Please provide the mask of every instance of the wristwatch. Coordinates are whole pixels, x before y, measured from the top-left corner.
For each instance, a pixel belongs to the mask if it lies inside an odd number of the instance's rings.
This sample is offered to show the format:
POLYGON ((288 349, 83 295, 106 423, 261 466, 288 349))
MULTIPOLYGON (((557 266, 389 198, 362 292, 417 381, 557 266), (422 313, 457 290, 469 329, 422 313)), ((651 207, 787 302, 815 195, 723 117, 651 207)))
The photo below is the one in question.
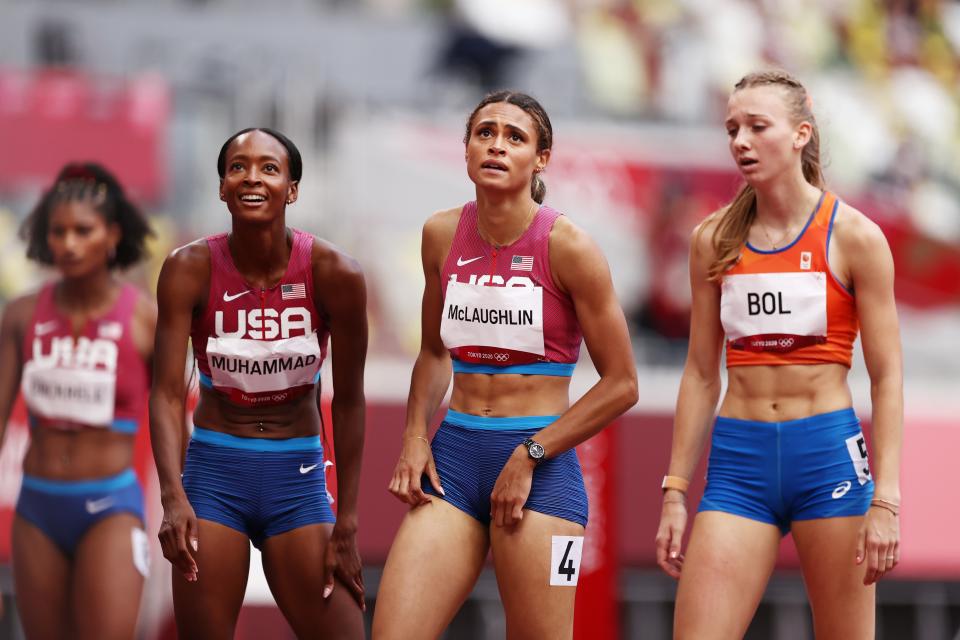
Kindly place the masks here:
POLYGON ((521 443, 526 447, 529 458, 533 460, 538 464, 542 462, 545 458, 545 451, 543 446, 532 439, 528 438, 521 443))

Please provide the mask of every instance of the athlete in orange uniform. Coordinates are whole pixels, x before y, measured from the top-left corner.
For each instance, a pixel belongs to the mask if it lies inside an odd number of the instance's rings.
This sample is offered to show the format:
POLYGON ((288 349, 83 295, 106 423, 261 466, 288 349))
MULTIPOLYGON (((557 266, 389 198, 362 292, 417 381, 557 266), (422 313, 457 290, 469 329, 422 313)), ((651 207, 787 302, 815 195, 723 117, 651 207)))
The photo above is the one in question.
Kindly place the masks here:
POLYGON ((825 190, 819 159, 819 135, 805 88, 787 73, 775 71, 750 74, 740 81, 729 100, 726 124, 732 154, 747 183, 732 202, 702 223, 693 235, 690 264, 693 299, 690 347, 678 398, 670 466, 663 483, 664 501, 657 541, 658 562, 668 574, 680 578, 675 614, 675 638, 730 638, 744 635, 774 566, 781 536, 789 531, 795 538, 812 607, 817 638, 873 638, 875 582, 898 563, 899 460, 902 425, 902 369, 890 250, 878 226, 825 190), (729 384, 713 429, 707 484, 685 558, 679 551, 687 519, 685 491, 703 448, 720 391, 719 356, 725 344, 729 384), (846 380, 858 327, 872 384, 873 471, 868 463, 867 450, 846 380))

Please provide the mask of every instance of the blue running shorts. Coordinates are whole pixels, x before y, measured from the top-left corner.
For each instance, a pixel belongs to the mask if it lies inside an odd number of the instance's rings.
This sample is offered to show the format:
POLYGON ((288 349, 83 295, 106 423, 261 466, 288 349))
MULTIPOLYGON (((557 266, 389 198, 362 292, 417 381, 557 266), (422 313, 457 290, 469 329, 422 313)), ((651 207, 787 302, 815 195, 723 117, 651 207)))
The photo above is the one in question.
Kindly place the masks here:
MULTIPOLYGON (((500 472, 518 445, 555 421, 560 416, 536 416, 497 418, 468 415, 450 409, 433 439, 431 447, 441 484, 446 494, 443 499, 486 525, 491 523, 491 508, 490 497, 500 472)), ((535 467, 531 490, 524 509, 554 516, 586 526, 588 515, 587 497, 580 465, 574 449, 544 461, 535 467)), ((425 474, 421 480, 423 492, 436 495, 425 474)))
POLYGON ((874 487, 868 464, 867 450, 859 421, 851 408, 795 420, 773 423, 718 417, 714 426, 707 473, 707 485, 698 511, 721 511, 776 525, 785 536, 793 521, 846 516, 861 516, 869 509, 874 487))
POLYGON ((66 556, 71 557, 83 536, 94 524, 117 513, 131 513, 144 523, 144 511, 142 490, 132 469, 127 469, 116 475, 92 480, 73 481, 53 480, 24 475, 16 509, 18 515, 37 527, 60 548, 66 556))
POLYGON ((218 523, 246 534, 257 548, 261 548, 265 539, 306 525, 336 522, 326 490, 324 460, 319 436, 283 439, 247 438, 195 427, 187 452, 182 481, 187 496, 198 518, 218 523))

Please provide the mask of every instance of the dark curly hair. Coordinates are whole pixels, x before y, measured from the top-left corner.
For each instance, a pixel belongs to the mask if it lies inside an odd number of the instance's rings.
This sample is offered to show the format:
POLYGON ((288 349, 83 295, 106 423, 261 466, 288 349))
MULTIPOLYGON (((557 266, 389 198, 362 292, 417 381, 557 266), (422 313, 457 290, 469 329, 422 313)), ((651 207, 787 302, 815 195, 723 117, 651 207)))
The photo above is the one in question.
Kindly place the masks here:
POLYGON ((100 164, 90 162, 66 164, 60 171, 53 185, 44 193, 39 202, 20 227, 19 236, 27 243, 27 257, 45 265, 53 265, 53 256, 47 243, 50 214, 57 205, 73 201, 85 202, 104 217, 107 223, 115 223, 120 227, 121 237, 114 254, 107 265, 111 268, 127 268, 145 257, 145 239, 153 234, 143 214, 126 196, 122 187, 113 174, 100 164))
POLYGON ((267 134, 273 137, 283 145, 287 152, 291 179, 298 183, 302 177, 302 157, 296 145, 288 138, 283 134, 270 128, 262 127, 251 127, 239 131, 226 140, 222 146, 217 161, 217 170, 220 178, 223 179, 226 173, 226 154, 229 146, 235 139, 244 134, 254 131, 259 131, 267 134))

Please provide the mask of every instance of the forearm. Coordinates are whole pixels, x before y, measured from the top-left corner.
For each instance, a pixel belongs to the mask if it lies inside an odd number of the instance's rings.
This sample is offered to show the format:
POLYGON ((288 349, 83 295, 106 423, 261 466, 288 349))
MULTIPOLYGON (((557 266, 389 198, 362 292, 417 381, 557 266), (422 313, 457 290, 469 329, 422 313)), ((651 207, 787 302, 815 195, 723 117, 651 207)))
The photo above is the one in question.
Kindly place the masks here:
POLYGON ((533 438, 544 447, 547 457, 554 457, 584 442, 607 426, 637 402, 637 383, 634 375, 625 375, 604 376, 576 402, 556 421, 536 434, 533 438))
POLYGON ((685 370, 681 380, 676 407, 670 461, 666 474, 687 479, 691 478, 701 457, 720 394, 720 381, 718 376, 705 376, 693 371, 685 370))
POLYGON ((358 398, 338 399, 335 393, 331 406, 336 462, 338 504, 337 513, 337 525, 356 528, 357 520, 357 509, 362 456, 365 434, 365 401, 362 393, 358 398))
POLYGON ((874 382, 871 387, 873 411, 872 415, 873 455, 872 463, 876 497, 895 502, 900 501, 900 488, 899 483, 902 440, 903 410, 902 379, 900 375, 888 375, 874 382))
POLYGON ((182 400, 160 393, 155 392, 150 399, 150 430, 152 449, 159 480, 161 499, 164 503, 170 498, 183 496, 183 488, 181 479, 182 467, 184 406, 182 400))
POLYGON ((448 355, 439 356, 422 350, 414 366, 411 378, 410 392, 408 396, 405 435, 426 435, 430 421, 442 402, 449 386, 452 373, 451 361, 448 355))

